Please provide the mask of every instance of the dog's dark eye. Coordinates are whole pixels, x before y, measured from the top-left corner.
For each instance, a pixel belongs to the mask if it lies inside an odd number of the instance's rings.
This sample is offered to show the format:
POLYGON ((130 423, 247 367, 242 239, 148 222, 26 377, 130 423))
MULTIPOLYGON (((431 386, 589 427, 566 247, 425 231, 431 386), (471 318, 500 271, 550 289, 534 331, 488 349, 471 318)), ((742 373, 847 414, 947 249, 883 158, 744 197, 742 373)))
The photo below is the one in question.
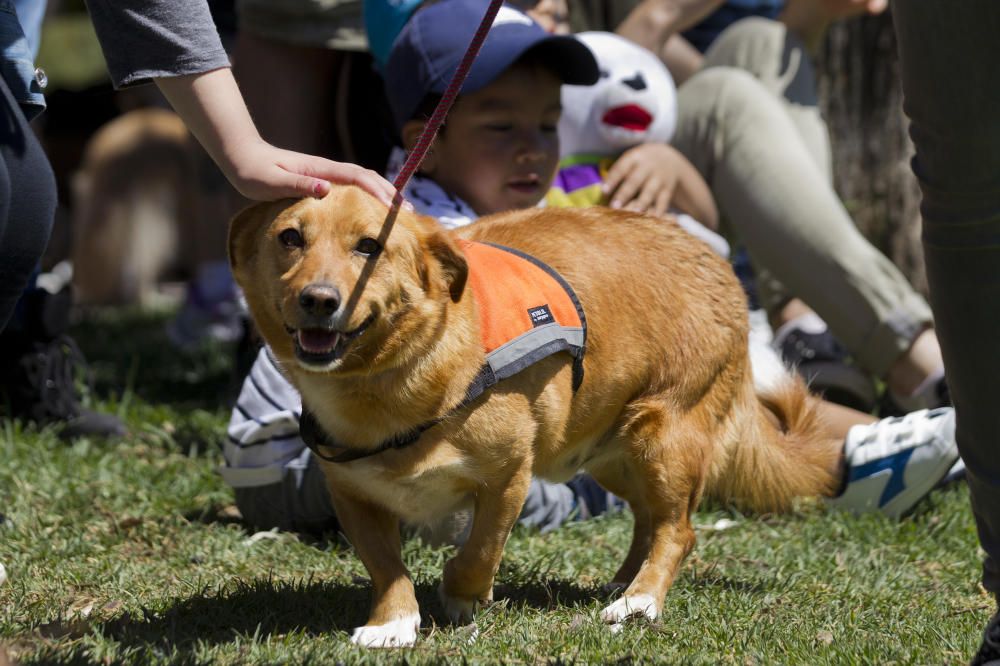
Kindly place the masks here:
POLYGON ((304 247, 305 242, 300 232, 297 229, 289 228, 282 231, 278 236, 279 241, 286 247, 294 247, 299 248, 304 247))
POLYGON ((376 255, 382 250, 382 246, 375 239, 369 238, 362 238, 357 244, 354 251, 361 255, 370 256, 368 257, 376 255))

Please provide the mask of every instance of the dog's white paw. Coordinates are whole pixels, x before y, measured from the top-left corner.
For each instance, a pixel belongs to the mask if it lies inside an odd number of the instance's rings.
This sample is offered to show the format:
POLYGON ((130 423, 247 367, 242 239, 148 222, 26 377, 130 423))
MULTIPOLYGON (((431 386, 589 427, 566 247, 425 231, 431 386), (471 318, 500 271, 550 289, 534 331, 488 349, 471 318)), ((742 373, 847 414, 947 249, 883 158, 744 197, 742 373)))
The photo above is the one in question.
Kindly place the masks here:
POLYGON ((439 597, 448 618, 453 624, 462 625, 468 624, 473 622, 475 612, 479 604, 476 600, 454 597, 447 595, 442 584, 438 589, 439 597))
POLYGON ((420 616, 418 612, 382 625, 368 625, 356 628, 351 637, 352 643, 364 647, 374 648, 385 647, 411 647, 415 644, 420 625, 420 616))
POLYGON ((625 596, 617 600, 601 611, 601 619, 611 626, 612 631, 619 631, 623 622, 628 618, 641 615, 651 620, 655 620, 659 614, 658 606, 655 600, 651 595, 643 594, 625 596))

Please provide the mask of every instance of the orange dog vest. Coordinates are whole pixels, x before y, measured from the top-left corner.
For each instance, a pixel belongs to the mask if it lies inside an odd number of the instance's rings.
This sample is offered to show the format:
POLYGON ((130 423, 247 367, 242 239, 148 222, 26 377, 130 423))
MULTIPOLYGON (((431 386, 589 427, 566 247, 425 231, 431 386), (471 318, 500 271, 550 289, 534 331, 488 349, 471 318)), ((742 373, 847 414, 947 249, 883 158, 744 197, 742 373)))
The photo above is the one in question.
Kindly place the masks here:
MULTIPOLYGON (((573 390, 578 389, 583 379, 583 358, 586 346, 586 321, 583 309, 573 290, 559 274, 538 259, 514 249, 487 243, 458 240, 470 267, 466 286, 471 289, 478 307, 481 339, 487 360, 467 390, 465 398, 449 414, 467 405, 496 383, 517 373, 541 359, 565 350, 573 357, 573 390)), ((387 440, 374 449, 356 450, 339 444, 324 430, 304 406, 300 421, 300 433, 307 446, 318 456, 331 462, 343 463, 377 454, 392 448, 402 448, 416 442, 425 431, 440 422, 443 416, 387 440), (319 446, 336 451, 332 456, 321 452, 319 446)))
POLYGON ((467 394, 466 403, 497 382, 513 375, 541 359, 560 351, 567 351, 574 359, 573 388, 578 388, 583 378, 582 360, 585 348, 586 322, 583 309, 572 289, 560 275, 538 259, 517 250, 493 244, 459 240, 469 265, 468 286, 472 289, 479 311, 481 341, 486 357, 486 363, 467 394))

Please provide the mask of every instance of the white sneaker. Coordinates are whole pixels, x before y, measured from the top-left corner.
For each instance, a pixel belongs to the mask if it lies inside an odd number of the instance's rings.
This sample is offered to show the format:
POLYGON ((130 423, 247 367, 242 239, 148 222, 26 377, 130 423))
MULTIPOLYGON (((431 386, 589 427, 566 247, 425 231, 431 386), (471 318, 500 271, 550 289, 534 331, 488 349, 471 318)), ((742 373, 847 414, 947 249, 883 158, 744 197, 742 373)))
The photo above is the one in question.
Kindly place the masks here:
POLYGON ((897 518, 910 509, 937 485, 959 458, 955 435, 955 414, 951 407, 931 410, 920 410, 901 417, 886 418, 869 425, 854 426, 848 433, 844 446, 844 454, 847 467, 847 484, 843 494, 829 500, 830 506, 854 512, 878 510, 890 517, 897 518))

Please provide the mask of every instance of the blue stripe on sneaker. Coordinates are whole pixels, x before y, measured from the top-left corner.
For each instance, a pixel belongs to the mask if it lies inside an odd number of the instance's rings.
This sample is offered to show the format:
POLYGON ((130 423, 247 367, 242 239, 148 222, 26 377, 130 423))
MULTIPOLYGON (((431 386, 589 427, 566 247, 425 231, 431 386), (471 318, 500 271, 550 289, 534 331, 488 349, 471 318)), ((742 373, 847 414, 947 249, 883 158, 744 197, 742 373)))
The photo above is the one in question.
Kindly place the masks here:
POLYGON ((909 448, 892 455, 852 468, 849 473, 848 484, 872 476, 887 469, 891 472, 891 476, 879 500, 879 508, 883 507, 905 488, 904 473, 908 460, 914 452, 914 448, 909 448))

